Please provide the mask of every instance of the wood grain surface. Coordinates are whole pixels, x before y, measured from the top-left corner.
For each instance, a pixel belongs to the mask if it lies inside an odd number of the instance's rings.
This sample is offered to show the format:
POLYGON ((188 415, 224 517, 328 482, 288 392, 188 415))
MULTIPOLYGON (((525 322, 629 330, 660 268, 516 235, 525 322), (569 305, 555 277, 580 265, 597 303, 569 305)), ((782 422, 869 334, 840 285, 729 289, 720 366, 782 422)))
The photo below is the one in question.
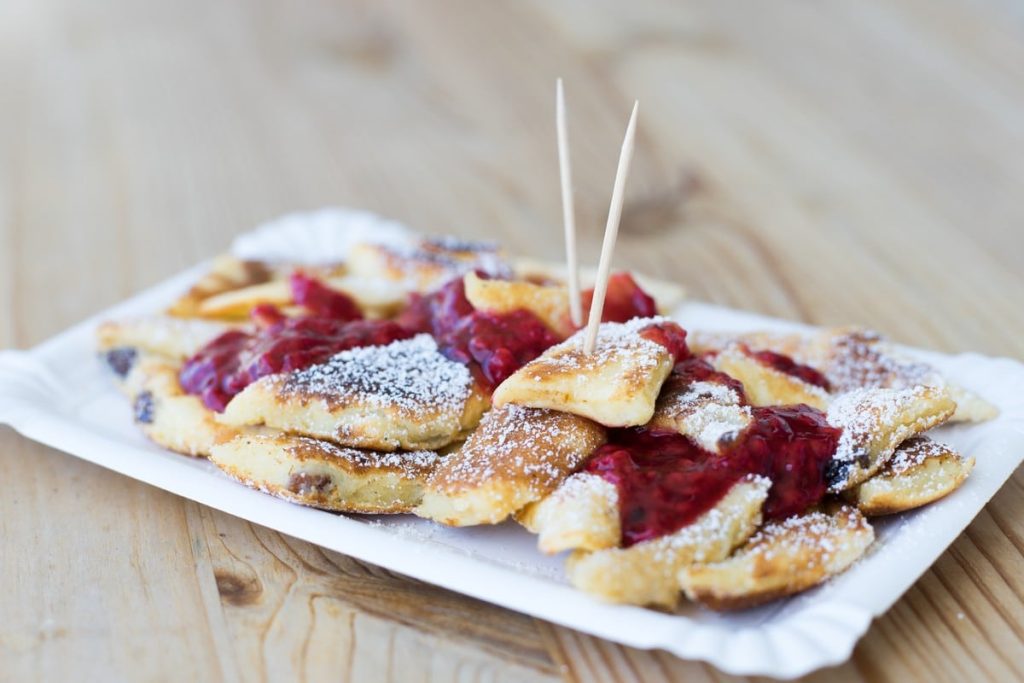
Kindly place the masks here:
MULTIPOLYGON (((906 342, 946 350, 1024 356, 1024 201, 1024 22, 1020 7, 1004 0, 909 0, 734 2, 493 2, 6 0, 0 12, 0 346, 29 347, 86 316, 225 248, 233 235, 281 212, 338 204, 374 209, 427 231, 500 239, 516 252, 559 259, 562 242, 554 124, 554 79, 566 78, 583 259, 595 262, 622 131, 634 97, 641 101, 640 126, 616 263, 681 281, 696 298, 817 323, 861 322, 906 342)), ((705 665, 619 646, 420 584, 197 505, 33 443, 4 428, 0 430, 0 680, 405 681, 719 681, 731 678, 705 665)), ((943 557, 864 637, 848 664, 810 677, 822 681, 1015 680, 1024 675, 1024 479, 1019 471, 943 557)))

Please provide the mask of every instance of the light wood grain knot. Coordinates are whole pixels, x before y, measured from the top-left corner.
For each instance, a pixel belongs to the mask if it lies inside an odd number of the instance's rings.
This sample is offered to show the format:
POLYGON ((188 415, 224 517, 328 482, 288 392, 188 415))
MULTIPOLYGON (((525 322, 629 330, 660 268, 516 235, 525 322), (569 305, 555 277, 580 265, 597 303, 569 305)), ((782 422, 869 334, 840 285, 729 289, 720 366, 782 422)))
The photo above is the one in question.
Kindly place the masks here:
POLYGON ((686 205, 708 186, 696 168, 684 167, 679 172, 677 179, 671 184, 648 194, 629 199, 624 206, 620 231, 628 235, 649 235, 668 231, 679 226, 685 214, 686 205))
POLYGON ((218 591, 223 601, 236 606, 245 606, 253 604, 259 601, 263 592, 262 584, 256 576, 244 577, 225 570, 215 570, 214 575, 218 591))

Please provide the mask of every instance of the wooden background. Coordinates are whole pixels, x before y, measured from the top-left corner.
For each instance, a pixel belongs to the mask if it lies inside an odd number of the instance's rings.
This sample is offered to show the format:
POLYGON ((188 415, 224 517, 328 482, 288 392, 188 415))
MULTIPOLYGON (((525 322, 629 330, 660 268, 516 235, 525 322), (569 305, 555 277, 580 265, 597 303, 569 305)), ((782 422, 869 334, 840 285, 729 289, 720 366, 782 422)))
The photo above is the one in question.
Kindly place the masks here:
MULTIPOLYGON (((911 344, 1023 356, 1024 12, 1009 0, 867 0, 860 2, 451 2, 4 0, 0 14, 0 346, 28 347, 93 312, 225 248, 233 235, 281 212, 338 203, 375 209, 427 231, 502 238, 515 251, 558 259, 561 239, 553 117, 553 79, 566 78, 584 257, 595 260, 621 135, 634 96, 641 101, 638 145, 617 262, 681 281, 700 299, 821 323, 862 321, 911 344)), ((0 680, 156 680, 643 681, 729 679, 709 666, 618 646, 423 585, 243 522, 0 431, 0 680)), ((863 639, 849 663, 814 680, 1009 680, 1024 677, 1024 478, 1019 472, 935 566, 863 639)))

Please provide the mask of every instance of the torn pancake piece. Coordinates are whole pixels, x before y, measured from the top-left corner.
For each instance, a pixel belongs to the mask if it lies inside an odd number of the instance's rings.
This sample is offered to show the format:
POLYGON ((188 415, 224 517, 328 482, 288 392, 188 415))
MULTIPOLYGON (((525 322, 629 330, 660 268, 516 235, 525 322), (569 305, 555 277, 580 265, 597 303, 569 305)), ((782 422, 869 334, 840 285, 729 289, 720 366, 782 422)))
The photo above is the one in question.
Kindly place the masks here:
POLYGON ((605 430, 598 424, 575 415, 548 410, 509 405, 493 410, 485 415, 479 426, 458 451, 445 457, 430 477, 422 504, 415 511, 417 515, 453 526, 499 523, 526 505, 545 497, 582 465, 588 456, 605 441, 605 430))
POLYGON ((716 370, 703 358, 691 357, 677 364, 663 386, 657 401, 654 414, 648 425, 649 429, 673 431, 690 438, 710 453, 721 453, 725 445, 734 441, 753 421, 753 412, 746 402, 743 385, 728 375, 716 370))
POLYGON ((621 530, 618 492, 615 485, 594 474, 579 472, 571 476, 551 494, 526 506, 515 514, 517 521, 530 531, 538 536, 538 547, 543 553, 553 554, 567 550, 598 550, 617 547, 621 541, 621 530))
POLYGON ((335 511, 379 514, 407 512, 419 503, 426 478, 439 459, 433 451, 379 452, 341 447, 320 440, 268 431, 264 433, 254 430, 212 448, 210 458, 221 470, 245 485, 300 504, 335 511))
POLYGON ((967 478, 974 466, 974 458, 965 458, 947 446, 920 435, 910 439, 899 446, 891 459, 877 474, 859 485, 845 492, 845 497, 866 515, 873 516, 897 513, 924 505, 944 497, 959 487, 967 478))
POLYGON ((863 555, 874 540, 874 532, 862 514, 852 507, 844 506, 830 513, 817 511, 767 524, 732 556, 720 562, 702 563, 684 567, 679 573, 679 583, 688 598, 717 610, 730 610, 750 607, 806 590, 842 572, 863 555))
POLYGON ((464 276, 465 296, 476 310, 500 314, 506 314, 521 310, 526 310, 533 314, 562 339, 575 332, 570 319, 568 290, 562 285, 542 285, 520 280, 512 281, 480 278, 474 271, 464 276))
POLYGON ((678 574, 681 569, 695 562, 715 562, 728 556, 731 551, 750 537, 761 522, 761 508, 767 496, 771 481, 763 477, 751 476, 736 483, 718 503, 690 524, 670 534, 624 548, 613 548, 592 552, 576 551, 567 560, 566 571, 572 585, 606 601, 638 605, 655 605, 671 608, 677 604, 680 593, 678 574))
POLYGON ((884 466, 901 443, 948 420, 957 406, 946 389, 932 386, 919 385, 909 389, 892 389, 876 388, 855 390, 839 396, 830 405, 827 414, 828 423, 843 430, 828 472, 829 492, 836 493, 848 489, 870 478, 884 466))
POLYGON ((907 355, 877 332, 857 327, 841 327, 820 329, 804 333, 753 332, 738 334, 695 332, 689 338, 691 348, 698 353, 721 350, 733 344, 741 344, 755 351, 769 351, 784 355, 799 363, 819 371, 828 382, 830 394, 837 395, 858 389, 874 388, 907 389, 922 385, 946 388, 958 406, 950 421, 985 421, 998 415, 998 408, 976 394, 949 381, 927 363, 907 355))
MULTIPOLYGON (((747 400, 754 406, 769 406, 805 404, 822 410, 826 409, 830 398, 827 390, 821 386, 809 382, 791 373, 783 371, 760 360, 741 344, 731 344, 714 356, 713 364, 716 369, 736 379, 742 383, 747 400)), ((787 357, 779 355, 780 359, 787 357)))
POLYGON ((442 356, 432 336, 422 334, 410 339, 393 342, 387 345, 354 348, 337 354, 324 363, 291 373, 266 376, 251 384, 229 402, 221 418, 224 423, 237 426, 264 425, 290 433, 328 440, 344 446, 384 451, 434 449, 450 444, 476 425, 486 407, 486 398, 477 390, 468 367, 442 356))
POLYGON ((509 278, 512 274, 511 266, 507 263, 504 251, 497 243, 461 239, 454 237, 424 237, 413 242, 365 243, 357 244, 352 248, 347 265, 351 274, 400 282, 409 289, 421 292, 430 292, 456 277, 460 277, 469 272, 478 271, 498 278, 509 278))
POLYGON ((211 341, 231 328, 227 324, 197 319, 186 319, 157 315, 101 323, 96 330, 98 349, 118 375, 123 377, 127 371, 122 372, 110 358, 126 352, 121 350, 133 349, 141 353, 157 354, 173 360, 185 360, 211 341))
POLYGON ((207 457, 215 444, 233 437, 238 430, 218 423, 212 412, 196 397, 185 393, 178 381, 180 363, 151 354, 142 354, 135 358, 132 368, 123 381, 121 388, 131 401, 134 421, 145 435, 160 446, 185 455, 207 457))
POLYGON ((537 408, 547 408, 572 413, 611 427, 639 426, 647 423, 652 417, 660 388, 675 364, 677 352, 685 353, 684 333, 676 324, 661 318, 644 318, 622 323, 604 323, 600 325, 595 351, 589 354, 583 352, 585 330, 552 347, 508 378, 496 389, 492 399, 495 406, 514 404, 537 408), (654 340, 669 335, 669 345, 654 340), (669 346, 681 345, 682 352, 669 346))

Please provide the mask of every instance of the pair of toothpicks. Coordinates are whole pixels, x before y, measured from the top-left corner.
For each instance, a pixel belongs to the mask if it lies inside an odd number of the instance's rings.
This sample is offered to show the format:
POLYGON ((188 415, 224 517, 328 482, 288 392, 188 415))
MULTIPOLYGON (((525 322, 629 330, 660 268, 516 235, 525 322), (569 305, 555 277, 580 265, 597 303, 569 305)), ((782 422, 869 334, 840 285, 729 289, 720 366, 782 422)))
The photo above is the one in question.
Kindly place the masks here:
MULTIPOLYGON (((594 352, 606 296, 612 258, 620 223, 624 199, 624 189, 633 157, 636 121, 639 104, 636 100, 624 137, 615 178, 594 291, 588 318, 583 352, 589 354, 594 352)), ((556 86, 556 118, 567 262, 571 320, 576 327, 581 327, 583 322, 577 257, 572 183, 568 144, 563 85, 560 77, 556 86)))

